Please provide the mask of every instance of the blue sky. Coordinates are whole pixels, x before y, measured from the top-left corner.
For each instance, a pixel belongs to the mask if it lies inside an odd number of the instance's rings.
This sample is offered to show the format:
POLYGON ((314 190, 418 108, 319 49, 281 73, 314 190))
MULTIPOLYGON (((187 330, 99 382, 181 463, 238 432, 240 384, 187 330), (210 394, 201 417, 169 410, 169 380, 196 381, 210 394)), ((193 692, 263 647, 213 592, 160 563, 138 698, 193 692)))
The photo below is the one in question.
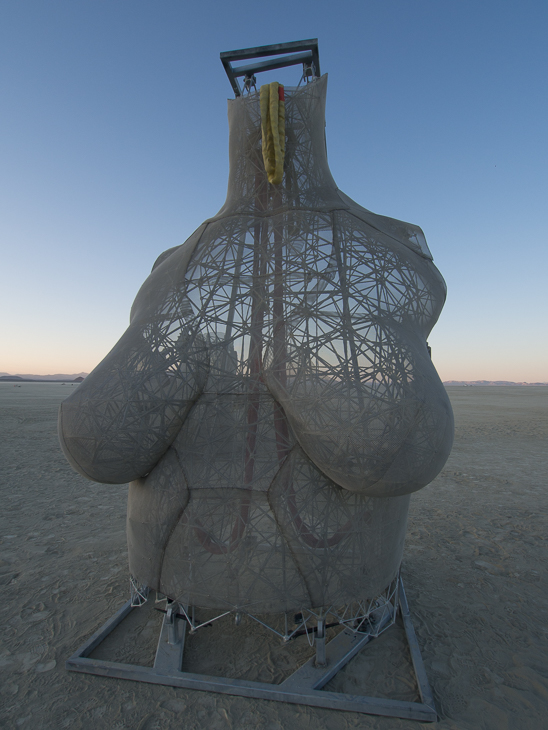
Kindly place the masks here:
MULTIPOLYGON (((126 328, 131 304, 158 253, 181 242, 225 201, 228 164, 226 106, 231 89, 218 57, 221 51, 318 36, 322 71, 329 73, 327 137, 330 166, 340 189, 372 211, 420 224, 449 289, 448 301, 430 340, 441 379, 548 381, 547 230, 548 5, 545 1, 387 0, 292 2, 204 1, 199 4, 168 0, 5 0, 0 6, 0 307, 0 371, 44 373, 89 371, 104 357, 126 328)), ((293 86, 298 80, 298 69, 280 71, 275 78, 293 86)))

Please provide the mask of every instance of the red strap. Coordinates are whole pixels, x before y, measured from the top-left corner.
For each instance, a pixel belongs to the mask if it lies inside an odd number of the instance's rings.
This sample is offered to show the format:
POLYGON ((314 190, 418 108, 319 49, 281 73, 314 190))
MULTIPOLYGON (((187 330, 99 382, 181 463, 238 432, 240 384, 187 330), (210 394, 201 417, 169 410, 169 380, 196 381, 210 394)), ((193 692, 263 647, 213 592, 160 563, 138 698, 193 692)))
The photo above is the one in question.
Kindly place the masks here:
POLYGON ((285 100, 284 87, 281 85, 279 85, 278 89, 279 97, 279 101, 283 101, 285 100))

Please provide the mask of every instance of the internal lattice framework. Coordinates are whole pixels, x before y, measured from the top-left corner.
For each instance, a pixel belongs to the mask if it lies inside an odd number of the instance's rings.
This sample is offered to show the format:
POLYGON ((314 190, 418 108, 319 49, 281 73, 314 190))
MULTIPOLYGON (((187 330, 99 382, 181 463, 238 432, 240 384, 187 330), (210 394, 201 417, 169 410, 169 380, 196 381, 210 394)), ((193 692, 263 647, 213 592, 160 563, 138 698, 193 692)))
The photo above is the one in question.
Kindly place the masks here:
POLYGON ((286 161, 283 184, 269 186, 262 159, 258 94, 229 102, 231 168, 227 201, 219 213, 198 229, 183 245, 163 253, 135 300, 129 329, 107 357, 63 405, 60 416, 61 439, 69 459, 80 472, 98 481, 120 483, 131 480, 128 510, 130 569, 139 581, 186 605, 259 613, 347 604, 378 596, 396 576, 403 549, 409 494, 430 482, 443 466, 452 444, 452 419, 449 401, 429 357, 425 340, 442 308, 446 290, 418 227, 369 213, 338 190, 327 165, 324 136, 325 77, 286 95, 286 161))
MULTIPOLYGON (((305 607, 298 613, 290 615, 286 612, 282 615, 276 615, 275 619, 259 616, 246 612, 246 617, 260 624, 286 642, 303 635, 307 637, 310 646, 314 645, 319 621, 323 621, 324 627, 342 626, 356 634, 367 635, 375 638, 395 623, 399 598, 400 575, 398 575, 385 589, 381 594, 372 599, 353 602, 342 606, 331 606, 323 607, 318 611, 305 607)), ((178 616, 185 619, 192 634, 205 627, 211 627, 213 623, 235 612, 229 610, 202 620, 197 618, 194 611, 195 607, 171 602, 167 597, 157 593, 155 599, 156 603, 166 602, 178 616)), ((130 579, 131 605, 137 607, 144 605, 149 598, 149 587, 144 585, 140 586, 132 575, 130 579)), ((238 626, 242 617, 240 613, 235 613, 236 623, 238 626)))

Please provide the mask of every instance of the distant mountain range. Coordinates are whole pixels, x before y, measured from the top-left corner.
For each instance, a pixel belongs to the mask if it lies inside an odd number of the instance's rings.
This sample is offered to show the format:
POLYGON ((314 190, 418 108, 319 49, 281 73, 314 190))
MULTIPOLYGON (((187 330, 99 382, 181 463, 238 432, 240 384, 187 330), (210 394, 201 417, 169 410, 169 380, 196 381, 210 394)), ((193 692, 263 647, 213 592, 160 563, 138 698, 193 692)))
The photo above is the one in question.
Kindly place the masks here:
POLYGON ((31 374, 19 374, 13 375, 4 372, 0 372, 0 381, 16 382, 17 381, 31 381, 54 382, 58 381, 71 382, 79 381, 80 383, 89 373, 67 374, 39 375, 31 374))
MULTIPOLYGON (((0 381, 35 381, 54 382, 58 381, 73 382, 77 381, 80 382, 89 374, 84 372, 73 374, 36 375, 32 374, 19 374, 13 375, 4 372, 0 372, 0 381)), ((548 386, 548 382, 534 382, 492 381, 483 380, 473 381, 466 381, 451 380, 442 382, 444 385, 455 386, 548 386)))
POLYGON ((547 386, 548 382, 531 382, 533 383, 525 382, 499 381, 489 381, 485 380, 473 381, 463 381, 452 380, 448 381, 444 381, 443 384, 453 386, 547 386))

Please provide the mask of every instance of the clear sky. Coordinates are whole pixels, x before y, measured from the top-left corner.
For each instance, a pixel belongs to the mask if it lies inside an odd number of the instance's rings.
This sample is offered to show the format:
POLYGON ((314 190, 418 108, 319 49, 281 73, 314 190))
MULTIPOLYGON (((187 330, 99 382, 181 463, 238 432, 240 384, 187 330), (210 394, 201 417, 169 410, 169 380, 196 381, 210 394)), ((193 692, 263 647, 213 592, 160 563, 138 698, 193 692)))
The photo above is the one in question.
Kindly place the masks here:
MULTIPOLYGON (((113 346, 127 327, 130 305, 159 253, 180 243, 224 202, 228 170, 226 100, 232 92, 218 56, 222 51, 318 36, 322 71, 328 73, 327 141, 331 169, 340 188, 371 211, 420 224, 449 289, 446 307, 430 338, 434 361, 442 379, 548 381, 548 153, 548 3, 544 0, 293 0, 263 1, 107 0, 4 0, 0 5, 0 372, 41 374, 89 372, 113 346)), ((276 74, 279 81, 295 86, 300 72, 296 68, 276 74)))

